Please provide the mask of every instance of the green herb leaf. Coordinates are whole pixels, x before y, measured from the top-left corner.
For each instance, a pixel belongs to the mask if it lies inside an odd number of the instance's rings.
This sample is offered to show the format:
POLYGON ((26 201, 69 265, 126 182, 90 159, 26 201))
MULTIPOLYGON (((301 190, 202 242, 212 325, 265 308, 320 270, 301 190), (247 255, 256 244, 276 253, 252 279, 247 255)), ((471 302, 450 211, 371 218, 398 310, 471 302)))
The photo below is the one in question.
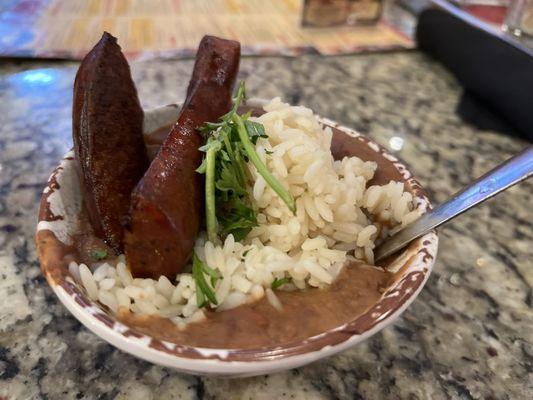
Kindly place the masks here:
POLYGON ((277 277, 271 285, 271 289, 274 290, 275 290, 286 284, 290 282, 290 280, 289 278, 285 278, 277 279, 277 277))
MULTIPOLYGON (((236 241, 241 241, 257 223, 257 211, 246 183, 249 178, 247 162, 251 160, 255 167, 265 180, 290 208, 294 213, 295 209, 295 201, 288 191, 272 176, 255 151, 255 146, 260 138, 267 138, 264 125, 250 120, 251 112, 238 116, 238 109, 245 98, 245 87, 242 81, 233 100, 233 107, 228 113, 221 117, 219 122, 205 124, 201 131, 208 135, 207 143, 199 149, 207 154, 196 172, 206 174, 205 188, 206 202, 206 221, 208 240, 214 243, 219 243, 219 235, 233 235, 236 241)), ((199 286, 203 286, 202 278, 198 276, 199 286)))
POLYGON ((207 162, 205 157, 202 161, 201 165, 195 170, 196 172, 201 174, 205 174, 207 169, 207 162))
POLYGON ((205 192, 206 200, 205 204, 206 216, 206 222, 208 238, 212 243, 217 243, 217 233, 218 227, 216 214, 215 191, 215 172, 216 164, 215 166, 217 148, 211 146, 206 154, 206 165, 205 192))
POLYGON ((196 291, 196 298, 198 307, 201 308, 209 304, 218 305, 216 297, 213 289, 221 275, 216 271, 212 269, 200 260, 194 252, 193 254, 192 276, 195 281, 196 291), (211 286, 207 283, 205 275, 211 276, 211 286))
POLYGON ((222 164, 219 176, 215 184, 217 189, 221 191, 233 191, 237 195, 241 196, 246 194, 246 188, 239 181, 238 177, 235 172, 230 163, 220 163, 222 164))
POLYGON ((217 123, 206 122, 201 128, 200 126, 199 130, 200 132, 205 134, 217 129, 224 124, 223 122, 217 123))
POLYGON ((215 151, 217 151, 221 149, 221 147, 222 147, 220 142, 216 140, 208 140, 206 144, 197 149, 203 152, 207 152, 210 149, 215 149, 215 151))
POLYGON ((90 255, 95 261, 99 261, 104 259, 107 258, 108 254, 108 253, 106 250, 102 249, 93 249, 90 251, 90 255))
POLYGON ((294 198, 268 170, 257 154, 248 135, 248 133, 242 120, 236 113, 233 118, 233 120, 236 124, 239 136, 247 155, 256 168, 259 173, 269 185, 279 196, 294 214, 296 211, 296 206, 294 198))
POLYGON ((223 213, 220 220, 220 224, 222 228, 222 232, 227 235, 229 234, 233 234, 235 241, 241 241, 249 232, 254 226, 257 226, 257 212, 252 208, 243 203, 239 198, 235 198, 231 202, 230 208, 227 212, 223 213))
POLYGON ((205 306, 205 297, 202 290, 199 285, 198 280, 195 279, 196 292, 196 296, 197 304, 198 308, 201 308, 205 306))
POLYGON ((246 96, 245 93, 245 85, 243 81, 240 83, 235 97, 232 99, 234 104, 233 105, 232 109, 226 114, 220 118, 223 122, 227 122, 231 121, 232 117, 237 111, 241 104, 244 100, 246 96))
POLYGON ((256 122, 254 122, 247 120, 243 120, 244 125, 249 136, 251 141, 254 145, 257 144, 257 140, 260 138, 265 138, 269 137, 265 134, 265 130, 263 125, 256 122))
POLYGON ((215 282, 222 278, 222 277, 219 272, 214 270, 204 263, 202 263, 203 272, 216 280, 215 282))

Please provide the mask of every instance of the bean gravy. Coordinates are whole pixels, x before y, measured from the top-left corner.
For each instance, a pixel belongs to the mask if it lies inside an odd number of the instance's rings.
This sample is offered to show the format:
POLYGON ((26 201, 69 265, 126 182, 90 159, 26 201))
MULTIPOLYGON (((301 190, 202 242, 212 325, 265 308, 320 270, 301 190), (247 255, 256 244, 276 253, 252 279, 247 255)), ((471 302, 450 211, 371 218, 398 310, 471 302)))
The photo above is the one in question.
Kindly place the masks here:
POLYGON ((281 312, 272 307, 265 297, 259 301, 220 312, 208 311, 206 320, 188 325, 182 331, 168 319, 150 316, 140 316, 129 313, 120 313, 119 320, 141 332, 167 341, 186 345, 213 348, 250 348, 279 345, 313 336, 346 323, 361 315, 379 300, 383 290, 387 287, 392 278, 392 274, 371 266, 354 263, 345 267, 339 276, 329 288, 290 292, 284 291, 276 292, 283 306, 281 312))
MULTIPOLYGON (((326 290, 310 289, 303 291, 290 292, 279 290, 277 294, 283 306, 280 312, 270 305, 266 298, 222 312, 206 311, 207 318, 201 322, 189 324, 185 329, 181 330, 169 320, 159 317, 137 315, 121 312, 117 318, 134 330, 150 335, 157 339, 185 345, 212 348, 238 348, 242 349, 269 346, 279 346, 289 342, 301 340, 339 326, 355 319, 377 303, 385 289, 390 286, 397 275, 378 268, 362 264, 353 263, 344 267, 339 277, 326 290)), ((63 280, 68 272, 68 261, 73 260, 80 262, 95 262, 90 259, 91 248, 102 248, 106 245, 92 235, 90 226, 82 215, 81 235, 74 238, 75 246, 67 246, 60 244, 48 230, 41 233, 40 242, 43 249, 46 242, 53 242, 57 245, 47 244, 47 254, 42 258, 61 261, 57 263, 46 261, 55 267, 47 272, 56 280, 63 280)), ((355 154, 365 160, 378 162, 378 168, 374 177, 370 184, 384 184, 391 180, 406 181, 395 168, 377 152, 357 140, 346 135, 333 127, 332 153, 336 159, 355 154)), ((151 156, 157 151, 158 144, 171 127, 163 127, 157 134, 146 140, 151 156)))

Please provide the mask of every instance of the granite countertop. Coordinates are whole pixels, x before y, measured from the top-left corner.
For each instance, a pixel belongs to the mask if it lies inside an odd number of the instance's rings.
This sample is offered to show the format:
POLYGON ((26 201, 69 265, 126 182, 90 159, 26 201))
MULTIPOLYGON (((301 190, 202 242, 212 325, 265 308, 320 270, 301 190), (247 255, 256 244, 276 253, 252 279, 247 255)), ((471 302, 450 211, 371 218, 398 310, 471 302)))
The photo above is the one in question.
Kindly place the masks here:
MULTIPOLYGON (((57 300, 41 274, 33 241, 39 198, 50 171, 71 145, 71 91, 76 63, 44 63, 0 64, 0 399, 236 399, 331 399, 526 399, 533 393, 533 225, 533 181, 525 182, 458 219, 440 231, 440 249, 434 272, 421 294, 399 320, 365 342, 341 354, 293 371, 260 377, 234 380, 193 377, 144 362, 112 347, 82 326, 57 300)), ((305 104, 321 114, 362 131, 396 152, 427 188, 434 202, 439 202, 494 165, 516 153, 527 144, 519 139, 476 128, 462 122, 454 112, 462 92, 456 80, 440 66, 418 52, 408 52, 326 58, 310 56, 299 58, 251 58, 242 61, 241 78, 246 78, 249 95, 267 98, 279 95, 290 102, 305 104)), ((193 61, 153 61, 133 65, 133 73, 145 108, 171 103, 183 97, 193 61)))

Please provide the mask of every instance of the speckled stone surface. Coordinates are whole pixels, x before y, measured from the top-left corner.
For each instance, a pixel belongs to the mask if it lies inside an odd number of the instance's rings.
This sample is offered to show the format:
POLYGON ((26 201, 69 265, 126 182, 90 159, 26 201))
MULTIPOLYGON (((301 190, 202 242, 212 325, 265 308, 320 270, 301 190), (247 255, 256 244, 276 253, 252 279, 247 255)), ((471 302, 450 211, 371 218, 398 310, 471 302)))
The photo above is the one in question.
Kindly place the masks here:
MULTIPOLYGON (((0 399, 273 399, 527 399, 533 394, 533 205, 533 181, 524 183, 466 214, 441 230, 440 250, 434 273, 419 297, 398 321, 362 344, 338 355, 296 370, 263 377, 234 380, 207 379, 184 375, 137 359, 110 346, 82 326, 60 304, 41 275, 33 242, 39 196, 50 171, 71 146, 70 119, 71 90, 76 63, 0 65, 0 399)), ((249 95, 267 98, 278 95, 291 102, 307 105, 319 113, 366 133, 388 148, 404 146, 396 152, 410 167, 438 203, 473 179, 526 146, 526 142, 490 131, 481 131, 462 122, 454 113, 462 91, 455 80, 440 66, 416 52, 326 58, 310 56, 294 59, 272 58, 245 59, 242 64, 241 77, 247 81, 249 95)), ((156 61, 132 66, 142 103, 148 108, 173 102, 183 97, 193 61, 156 61)))

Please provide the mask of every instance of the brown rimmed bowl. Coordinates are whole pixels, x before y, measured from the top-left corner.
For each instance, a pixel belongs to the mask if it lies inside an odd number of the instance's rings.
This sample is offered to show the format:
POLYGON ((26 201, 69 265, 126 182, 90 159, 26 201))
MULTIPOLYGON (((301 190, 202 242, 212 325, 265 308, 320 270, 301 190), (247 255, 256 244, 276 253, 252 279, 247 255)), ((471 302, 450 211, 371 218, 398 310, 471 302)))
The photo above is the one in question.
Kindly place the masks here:
MULTIPOLYGON (((123 323, 104 307, 89 298, 82 286, 75 281, 68 271, 69 258, 64 257, 70 247, 80 224, 80 215, 82 208, 82 197, 72 151, 67 153, 50 177, 42 195, 36 237, 36 242, 42 271, 58 298, 77 319, 97 335, 116 347, 145 360, 192 374, 227 376, 253 376, 298 367, 339 352, 363 341, 394 321, 414 301, 430 275, 437 252, 438 240, 436 233, 432 232, 411 243, 404 251, 391 258, 388 263, 390 270, 395 271, 394 282, 383 294, 379 301, 363 313, 345 324, 306 339, 273 347, 237 349, 215 348, 201 348, 165 341, 145 334, 123 323)), ((425 211, 431 206, 421 186, 399 160, 367 137, 325 118, 320 118, 321 123, 332 128, 334 133, 332 151, 336 158, 348 155, 355 155, 366 161, 377 161, 379 166, 374 179, 379 183, 385 183, 391 180, 404 180, 406 189, 413 194, 415 205, 425 211)), ((148 137, 165 131, 176 119, 179 109, 175 104, 146 112, 144 131, 148 137)), ((259 100, 251 100, 247 103, 254 108, 264 104, 259 100)))

